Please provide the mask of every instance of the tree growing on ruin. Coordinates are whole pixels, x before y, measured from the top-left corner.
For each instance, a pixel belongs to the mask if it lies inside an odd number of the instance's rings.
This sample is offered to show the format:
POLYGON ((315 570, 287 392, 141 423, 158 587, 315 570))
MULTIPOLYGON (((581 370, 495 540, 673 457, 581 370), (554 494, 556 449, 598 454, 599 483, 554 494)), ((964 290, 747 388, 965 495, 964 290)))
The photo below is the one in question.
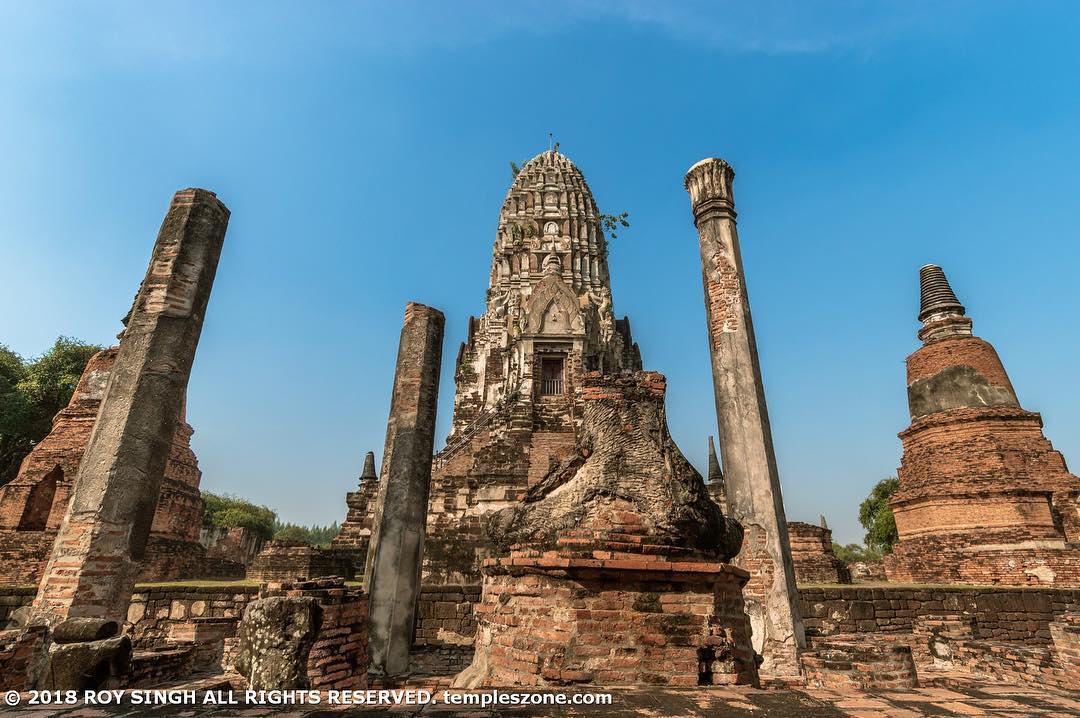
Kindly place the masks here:
POLYGON ((618 237, 618 232, 623 228, 628 228, 631 226, 628 218, 630 213, 624 211, 619 214, 614 214, 600 213, 599 218, 600 226, 614 239, 618 237))
POLYGON ((898 537, 894 516, 888 505, 889 500, 899 487, 899 483, 897 477, 889 477, 880 481, 875 485, 867 499, 862 502, 859 511, 859 519, 866 532, 864 540, 867 547, 882 554, 890 552, 898 537))
POLYGON ((21 461, 37 443, 51 431, 53 416, 68 404, 89 359, 103 348, 61 335, 47 352, 36 358, 25 360, 6 346, 0 345, 0 485, 6 484, 17 475, 21 461))

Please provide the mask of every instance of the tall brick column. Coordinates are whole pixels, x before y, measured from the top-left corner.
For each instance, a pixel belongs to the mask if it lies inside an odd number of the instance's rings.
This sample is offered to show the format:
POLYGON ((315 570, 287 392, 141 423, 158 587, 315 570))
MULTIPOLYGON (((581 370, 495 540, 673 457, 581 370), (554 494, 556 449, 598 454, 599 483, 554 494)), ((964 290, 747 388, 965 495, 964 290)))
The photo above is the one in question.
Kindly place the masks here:
POLYGON ((72 496, 34 602, 36 618, 52 625, 70 617, 99 617, 123 622, 151 527, 161 482, 180 416, 194 354, 198 342, 230 214, 214 193, 199 188, 176 192, 161 227, 146 274, 130 312, 98 416, 76 476, 72 496))
POLYGON ((798 653, 805 645, 786 522, 737 232, 732 188, 734 172, 725 160, 709 158, 695 164, 686 175, 685 186, 691 198, 695 223, 699 233, 706 309, 721 453, 723 460, 727 499, 732 516, 744 526, 745 540, 735 563, 753 574, 744 592, 752 626, 754 646, 765 659, 760 671, 765 675, 787 676, 799 673, 798 653))
POLYGON ((416 605, 419 592, 431 473, 444 325, 444 316, 440 311, 417 303, 408 303, 403 323, 382 464, 382 474, 365 574, 369 597, 369 641, 372 671, 391 675, 403 674, 409 670, 409 653, 413 641, 416 605))

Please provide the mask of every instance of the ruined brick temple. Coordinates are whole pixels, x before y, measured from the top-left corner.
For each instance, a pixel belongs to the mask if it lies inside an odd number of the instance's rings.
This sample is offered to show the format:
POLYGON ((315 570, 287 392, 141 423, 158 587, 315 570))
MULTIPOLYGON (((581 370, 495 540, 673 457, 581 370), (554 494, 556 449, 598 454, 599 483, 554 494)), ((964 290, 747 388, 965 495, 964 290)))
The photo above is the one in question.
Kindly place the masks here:
POLYGON ((972 334, 972 323, 939 267, 930 264, 921 269, 920 348, 907 358, 907 380, 911 425, 900 434, 904 452, 898 472, 900 487, 890 502, 900 539, 884 563, 890 581, 942 583, 1080 586, 1080 479, 1068 471, 1064 458, 1043 435, 1041 415, 1023 409, 994 346, 972 334))
MULTIPOLYGON (((24 459, 17 477, 0 489, 0 583, 36 584, 40 579, 68 505, 73 483, 96 420, 101 402, 116 358, 117 348, 100 351, 90 359, 68 405, 56 415, 51 432, 24 459)), ((181 418, 175 433, 159 495, 140 576, 145 580, 206 577, 205 550, 199 541, 203 518, 203 503, 199 489, 201 477, 197 459, 190 446, 193 428, 181 418)), ((208 573, 219 575, 226 561, 208 573)))
MULTIPOLYGON (((580 172, 556 148, 535 157, 516 175, 500 214, 485 314, 472 320, 457 359, 453 426, 445 447, 434 454, 444 326, 442 311, 411 301, 405 308, 380 472, 369 452, 342 529, 329 549, 275 541, 260 553, 251 538, 228 530, 200 532, 199 470, 184 417, 184 398, 230 215, 212 191, 188 188, 174 194, 117 348, 92 357, 70 403, 0 497, 0 620, 0 690, 190 686, 263 689, 351 688, 453 684, 454 688, 598 685, 650 699, 670 686, 762 686, 825 696, 839 708, 879 708, 880 700, 838 700, 859 691, 903 697, 919 688, 941 710, 969 687, 995 711, 1004 701, 988 680, 1037 687, 1020 691, 1067 710, 1080 666, 1079 482, 1043 435, 1040 415, 1023 410, 993 347, 972 335, 970 322, 938 267, 922 269, 921 348, 907 359, 912 426, 902 433, 900 488, 892 502, 901 539, 886 565, 893 580, 954 585, 840 585, 851 578, 833 553, 829 527, 786 521, 735 223, 732 167, 717 157, 697 162, 685 176, 700 248, 722 465, 710 438, 708 485, 681 452, 668 431, 665 376, 644 370, 626 318, 615 321, 600 214, 580 172), (136 583, 136 579, 210 575, 212 561, 229 552, 254 557, 246 583, 136 583), (363 567, 363 587, 345 582, 363 567)), ((743 710, 754 699, 772 715, 777 694, 728 688, 743 710)), ((685 693, 705 711, 706 692, 685 693)))

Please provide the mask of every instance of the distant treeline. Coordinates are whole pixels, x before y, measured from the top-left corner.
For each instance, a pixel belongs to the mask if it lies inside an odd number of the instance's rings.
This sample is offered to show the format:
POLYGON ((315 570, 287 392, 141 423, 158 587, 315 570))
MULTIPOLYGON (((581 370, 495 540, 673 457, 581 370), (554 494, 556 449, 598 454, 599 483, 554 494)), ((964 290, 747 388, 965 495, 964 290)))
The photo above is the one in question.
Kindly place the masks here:
POLYGON ((327 547, 330 541, 340 533, 340 527, 336 521, 328 526, 313 525, 309 526, 298 525, 290 523, 282 523, 275 520, 273 538, 278 539, 284 539, 305 542, 317 546, 327 547))
POLYGON ((231 528, 240 527, 249 529, 264 539, 284 539, 304 542, 319 546, 326 546, 341 531, 337 521, 328 526, 315 525, 305 526, 279 521, 276 512, 268 507, 257 505, 242 498, 231 495, 218 495, 203 490, 202 495, 205 504, 204 525, 211 526, 221 526, 231 528))

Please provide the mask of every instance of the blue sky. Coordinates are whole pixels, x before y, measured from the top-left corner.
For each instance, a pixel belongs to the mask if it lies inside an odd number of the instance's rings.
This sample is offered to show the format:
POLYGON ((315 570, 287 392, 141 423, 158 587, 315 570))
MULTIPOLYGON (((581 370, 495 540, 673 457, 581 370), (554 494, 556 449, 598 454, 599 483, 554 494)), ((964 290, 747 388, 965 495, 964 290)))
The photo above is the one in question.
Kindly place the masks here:
POLYGON ((684 452, 703 469, 707 435, 715 431, 697 243, 681 178, 693 162, 715 154, 733 163, 742 244, 789 519, 814 520, 824 512, 841 542, 861 540, 856 509, 875 481, 894 472, 901 452, 896 433, 907 425, 903 358, 916 348, 917 268, 928 261, 944 266, 978 333, 996 345, 1025 407, 1043 413, 1047 435, 1066 456, 1080 463, 1079 336, 1075 329, 1080 137, 1080 8, 1071 3, 931 2, 511 2, 507 3, 4 3, 0 17, 0 341, 27 356, 43 352, 58 334, 109 344, 131 302, 172 191, 194 185, 216 190, 233 214, 189 391, 189 413, 206 489, 248 496, 298 523, 341 521, 365 452, 382 446, 403 303, 413 299, 442 308, 448 317, 439 436, 445 438, 452 404, 452 364, 469 315, 482 311, 497 213, 510 179, 507 164, 544 150, 550 130, 586 175, 603 212, 629 211, 633 226, 611 244, 615 312, 629 315, 647 367, 669 375, 669 423, 684 452))

